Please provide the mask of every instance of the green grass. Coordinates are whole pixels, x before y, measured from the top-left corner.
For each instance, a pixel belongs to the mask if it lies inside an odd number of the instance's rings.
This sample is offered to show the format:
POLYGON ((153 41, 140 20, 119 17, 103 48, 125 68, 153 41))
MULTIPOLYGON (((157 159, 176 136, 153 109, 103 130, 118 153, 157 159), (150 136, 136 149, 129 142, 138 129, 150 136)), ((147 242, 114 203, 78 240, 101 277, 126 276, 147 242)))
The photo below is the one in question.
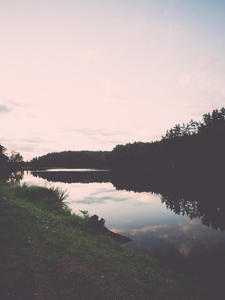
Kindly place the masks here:
POLYGON ((63 299, 67 300, 72 299, 206 299, 206 291, 190 279, 160 266, 154 258, 142 255, 139 251, 127 251, 109 237, 92 232, 88 216, 85 212, 83 217, 71 213, 63 202, 67 195, 59 189, 34 186, 30 187, 1 183, 0 189, 0 299, 30 299, 63 299))

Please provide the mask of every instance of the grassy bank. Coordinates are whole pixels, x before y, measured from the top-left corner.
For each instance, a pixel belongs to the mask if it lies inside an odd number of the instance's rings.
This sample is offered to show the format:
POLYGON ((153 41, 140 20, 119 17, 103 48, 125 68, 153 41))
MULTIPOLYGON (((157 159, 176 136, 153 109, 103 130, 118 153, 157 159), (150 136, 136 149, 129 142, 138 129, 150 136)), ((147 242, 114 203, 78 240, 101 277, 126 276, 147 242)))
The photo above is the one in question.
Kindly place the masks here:
POLYGON ((85 299, 206 299, 206 291, 200 287, 190 279, 182 275, 174 273, 167 269, 160 267, 153 258, 144 256, 138 252, 125 250, 108 236, 92 233, 89 217, 85 215, 81 217, 71 213, 63 203, 66 195, 58 189, 39 187, 15 186, 5 183, 0 185, 0 245, 1 249, 0 256, 0 299, 30 300, 35 299, 56 300, 85 299))

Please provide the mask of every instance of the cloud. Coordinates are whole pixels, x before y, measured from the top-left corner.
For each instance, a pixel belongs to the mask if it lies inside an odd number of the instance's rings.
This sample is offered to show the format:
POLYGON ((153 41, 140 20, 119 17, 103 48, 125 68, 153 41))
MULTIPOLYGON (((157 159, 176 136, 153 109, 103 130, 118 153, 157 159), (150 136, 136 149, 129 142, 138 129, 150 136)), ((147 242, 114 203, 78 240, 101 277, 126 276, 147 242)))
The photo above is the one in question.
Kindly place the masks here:
POLYGON ((181 255, 185 257, 189 257, 190 256, 192 251, 194 247, 192 243, 190 242, 184 242, 180 244, 178 250, 181 255))
POLYGON ((167 232, 158 232, 158 238, 163 241, 169 244, 178 251, 181 256, 188 257, 192 255, 192 253, 201 253, 203 246, 205 250, 206 249, 213 249, 216 243, 220 243, 223 238, 223 232, 219 231, 208 230, 208 226, 202 226, 202 222, 200 218, 196 218, 185 223, 179 223, 173 228, 167 232))
POLYGON ((6 138, 2 138, 1 140, 3 145, 7 148, 8 152, 10 152, 14 150, 20 152, 25 159, 31 159, 37 156, 42 155, 43 155, 49 152, 53 152, 49 145, 53 144, 51 139, 43 139, 37 136, 33 137, 22 138, 18 140, 15 136, 14 134, 8 134, 10 135, 6 138))
POLYGON ((144 193, 140 193, 140 195, 138 199, 138 201, 145 204, 152 203, 156 203, 161 202, 160 196, 152 193, 146 193, 142 192, 144 193))
POLYGON ((3 114, 14 113, 15 116, 17 112, 18 113, 19 109, 21 113, 23 110, 24 112, 24 108, 28 107, 28 105, 21 102, 22 103, 19 103, 15 101, 5 101, 4 100, 5 104, 0 104, 0 114, 3 114))
POLYGON ((17 107, 21 107, 22 108, 30 106, 26 103, 13 101, 7 101, 7 102, 10 106, 17 107))
MULTIPOLYGON (((134 236, 134 235, 138 235, 142 233, 155 232, 159 231, 163 229, 170 229, 170 226, 168 225, 155 225, 153 226, 148 226, 141 228, 137 229, 133 229, 129 230, 129 235, 134 236)), ((123 234, 123 233, 128 230, 113 228, 111 228, 111 230, 117 233, 123 234)))
POLYGON ((130 232, 131 235, 136 235, 141 233, 152 232, 156 232, 162 229, 167 229, 171 228, 167 225, 157 225, 153 226, 149 226, 138 229, 132 229, 130 232))
POLYGON ((13 110, 9 107, 3 104, 4 105, 0 105, 0 114, 8 113, 12 111, 13 110))
POLYGON ((84 199, 76 201, 76 203, 89 204, 94 204, 98 203, 103 204, 103 203, 111 201, 116 202, 122 202, 126 201, 130 199, 130 197, 120 197, 122 198, 110 196, 109 195, 103 196, 99 196, 96 192, 96 196, 92 196, 92 195, 89 196, 84 198, 84 199))

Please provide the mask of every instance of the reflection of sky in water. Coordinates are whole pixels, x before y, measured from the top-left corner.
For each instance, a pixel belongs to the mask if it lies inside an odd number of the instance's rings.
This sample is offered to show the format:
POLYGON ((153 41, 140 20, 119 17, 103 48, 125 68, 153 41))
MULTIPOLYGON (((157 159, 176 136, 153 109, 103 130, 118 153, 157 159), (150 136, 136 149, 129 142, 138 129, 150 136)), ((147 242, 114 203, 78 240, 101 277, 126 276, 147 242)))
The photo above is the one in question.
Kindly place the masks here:
MULTIPOLYGON (((131 237, 133 240, 133 245, 128 246, 134 246, 142 248, 146 252, 153 251, 157 244, 160 245, 161 250, 157 249, 157 256, 160 256, 160 251, 164 251, 166 248, 169 249, 184 257, 188 257, 194 254, 205 252, 219 245, 225 247, 225 237, 224 233, 219 230, 213 230, 208 227, 203 225, 200 219, 191 220, 187 217, 185 217, 186 222, 179 222, 175 224, 144 227, 140 229, 135 229, 130 231, 131 237)), ((124 230, 119 230, 120 233, 123 234, 124 230)))
POLYGON ((166 209, 165 205, 161 204, 160 196, 154 195, 150 193, 139 193, 116 190, 111 183, 92 183, 88 184, 73 184, 70 190, 69 206, 76 212, 80 210, 87 210, 91 215, 95 214, 106 219, 106 224, 109 228, 122 229, 127 230, 141 228, 150 224, 162 224, 162 217, 166 223, 174 222, 174 214, 166 209))
POLYGON ((161 203, 160 195, 145 192, 141 193, 136 193, 132 191, 116 190, 110 182, 106 183, 73 183, 51 182, 38 177, 35 177, 30 174, 25 174, 23 181, 32 184, 51 186, 56 186, 68 191, 69 193, 69 197, 66 201, 67 205, 71 208, 74 213, 79 213, 80 210, 87 210, 90 215, 97 214, 100 218, 104 218, 106 221, 106 225, 109 228, 113 228, 117 230, 123 230, 128 231, 136 229, 140 229, 144 227, 174 224, 182 220, 186 222, 182 216, 175 215, 175 214, 166 208, 165 204, 161 203))
POLYGON ((69 192, 69 197, 66 201, 67 205, 71 208, 74 213, 81 214, 79 210, 86 210, 91 215, 97 214, 101 218, 106 219, 106 226, 116 232, 129 236, 134 240, 127 245, 128 248, 136 247, 140 248, 145 252, 149 252, 159 257, 171 257, 176 257, 176 261, 179 257, 184 260, 195 255, 199 262, 199 258, 211 252, 218 252, 218 247, 224 251, 225 249, 225 234, 219 230, 215 230, 203 225, 200 219, 195 219, 191 220, 186 216, 176 215, 170 210, 166 208, 166 205, 161 203, 161 196, 156 194, 143 192, 141 193, 136 193, 132 191, 116 190, 110 182, 106 183, 70 183, 52 182, 33 176, 29 174, 25 174, 23 181, 29 184, 52 186, 57 186, 69 192))

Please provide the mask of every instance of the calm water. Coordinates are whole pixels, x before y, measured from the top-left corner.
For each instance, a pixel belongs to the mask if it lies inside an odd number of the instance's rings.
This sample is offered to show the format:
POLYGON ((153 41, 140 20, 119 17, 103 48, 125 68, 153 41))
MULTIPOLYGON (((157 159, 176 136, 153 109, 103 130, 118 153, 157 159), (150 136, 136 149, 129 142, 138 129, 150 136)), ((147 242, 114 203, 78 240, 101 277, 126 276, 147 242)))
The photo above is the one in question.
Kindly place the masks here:
POLYGON ((88 211, 90 215, 96 214, 101 218, 105 219, 107 228, 130 237, 133 241, 128 244, 126 248, 137 248, 156 257, 162 262, 182 271, 197 274, 203 276, 217 276, 218 280, 224 280, 225 264, 224 252, 225 248, 225 208, 223 202, 224 196, 221 191, 219 196, 214 192, 205 194, 201 191, 195 191, 182 197, 177 193, 168 195, 165 188, 161 195, 158 191, 158 186, 148 187, 148 181, 144 183, 140 176, 133 178, 123 174, 119 176, 106 171, 76 170, 48 170, 44 172, 25 172, 22 181, 30 185, 33 184, 45 186, 56 186, 68 191, 69 196, 66 202, 73 212, 82 215, 81 211, 88 211), (139 186, 137 180, 142 180, 139 186))

